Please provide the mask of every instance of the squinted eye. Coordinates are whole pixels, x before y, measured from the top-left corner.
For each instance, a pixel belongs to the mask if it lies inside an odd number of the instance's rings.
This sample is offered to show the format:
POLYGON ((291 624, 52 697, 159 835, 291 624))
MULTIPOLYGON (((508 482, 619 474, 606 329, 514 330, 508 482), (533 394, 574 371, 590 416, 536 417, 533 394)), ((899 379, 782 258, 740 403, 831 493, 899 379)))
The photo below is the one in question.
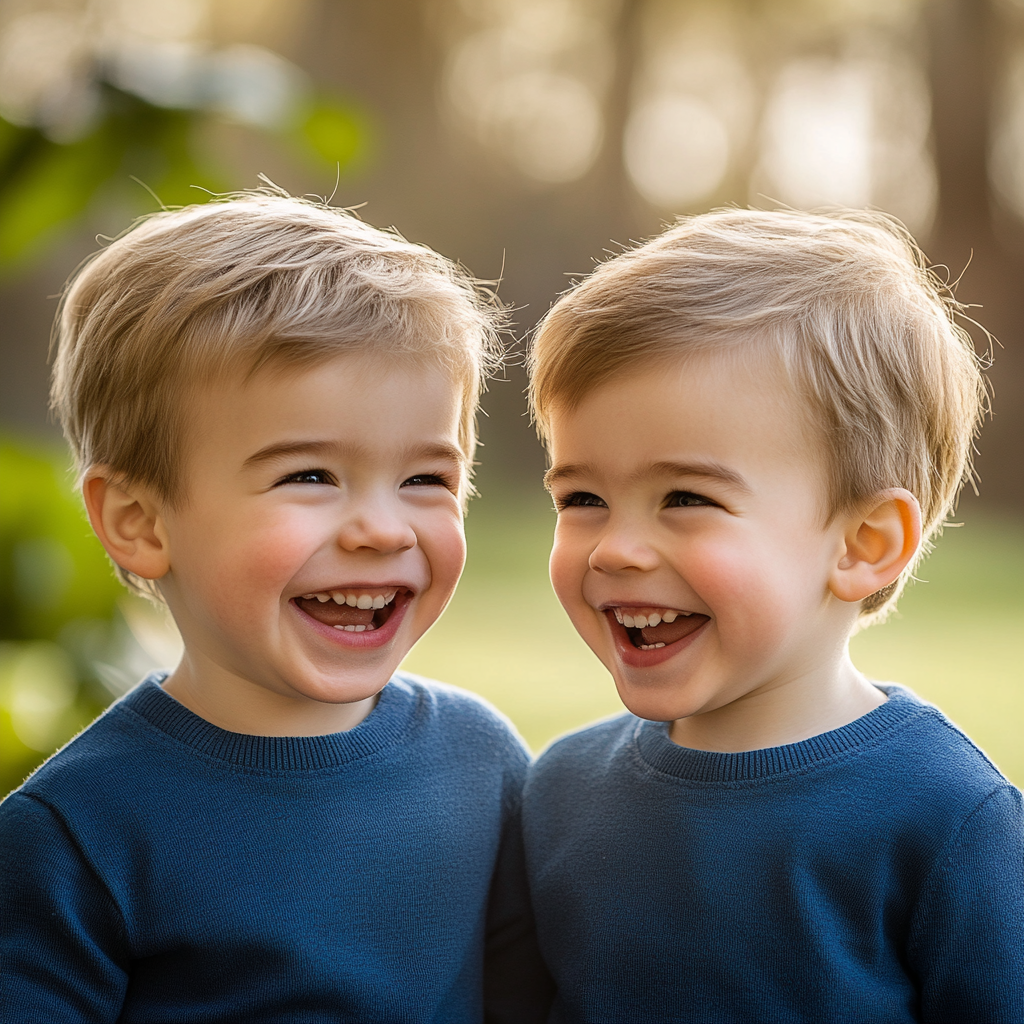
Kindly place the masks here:
POLYGON ((336 481, 333 475, 328 471, 321 469, 310 469, 289 474, 276 482, 275 486, 294 483, 303 484, 335 485, 336 481))
POLYGON ((709 506, 717 506, 716 502, 695 493, 682 491, 678 491, 670 493, 666 500, 665 507, 670 508, 688 507, 709 506))
POLYGON ((574 492, 568 495, 555 497, 555 504, 558 511, 574 507, 588 507, 603 508, 607 507, 606 502, 598 496, 589 492, 574 492))
POLYGON ((440 486, 452 490, 454 489, 449 481, 441 476, 433 474, 417 474, 408 478, 402 482, 401 487, 440 486))

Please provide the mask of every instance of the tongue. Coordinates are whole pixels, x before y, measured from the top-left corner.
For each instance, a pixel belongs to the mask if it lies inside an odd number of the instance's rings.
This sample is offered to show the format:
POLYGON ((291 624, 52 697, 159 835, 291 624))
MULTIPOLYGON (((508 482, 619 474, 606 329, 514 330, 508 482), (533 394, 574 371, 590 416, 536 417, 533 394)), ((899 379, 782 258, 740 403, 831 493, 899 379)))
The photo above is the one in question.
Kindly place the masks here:
POLYGON ((328 625, 363 625, 368 626, 372 624, 374 615, 374 609, 364 609, 354 608, 347 605, 339 605, 333 601, 321 602, 315 599, 296 598, 296 603, 308 614, 322 623, 328 625))
POLYGON ((708 616, 695 613, 688 616, 680 616, 672 622, 662 622, 657 626, 645 627, 640 630, 645 644, 662 643, 669 644, 679 640, 693 633, 708 620, 708 616))

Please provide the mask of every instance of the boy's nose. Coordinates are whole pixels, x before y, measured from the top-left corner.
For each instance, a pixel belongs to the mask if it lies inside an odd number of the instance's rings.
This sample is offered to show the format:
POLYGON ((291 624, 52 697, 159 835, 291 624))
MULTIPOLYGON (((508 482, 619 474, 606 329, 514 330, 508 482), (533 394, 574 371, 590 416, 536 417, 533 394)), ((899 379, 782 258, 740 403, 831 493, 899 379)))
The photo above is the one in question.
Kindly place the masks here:
POLYGON ((652 571, 658 567, 659 557, 655 550, 638 532, 626 528, 610 530, 603 534, 589 557, 589 567, 594 571, 612 573, 635 571, 652 571))
POLYGON ((417 542, 417 535, 408 520, 381 502, 350 510, 338 530, 337 543, 346 551, 369 549, 383 553, 393 553, 414 547, 417 542))

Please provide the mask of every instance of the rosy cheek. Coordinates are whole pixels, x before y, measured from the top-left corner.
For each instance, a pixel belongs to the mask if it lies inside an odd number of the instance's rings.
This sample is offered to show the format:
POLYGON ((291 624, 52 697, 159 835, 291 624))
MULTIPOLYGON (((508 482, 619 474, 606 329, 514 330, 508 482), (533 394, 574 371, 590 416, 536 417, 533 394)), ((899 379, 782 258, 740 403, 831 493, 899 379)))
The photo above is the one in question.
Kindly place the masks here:
POLYGON ((467 550, 460 512, 453 515, 445 513, 434 519, 413 523, 413 529, 429 565, 431 584, 440 593, 452 594, 465 564, 467 550))
POLYGON ((549 562, 549 573, 553 588, 561 603, 568 609, 573 602, 579 602, 581 594, 581 585, 586 572, 587 560, 585 553, 580 548, 579 544, 574 544, 563 536, 556 534, 549 562))
POLYGON ((466 545, 464 537, 459 531, 453 531, 442 545, 441 563, 444 586, 449 593, 454 590, 465 564, 466 556, 466 545))
POLYGON ((596 650, 605 640, 603 625, 594 609, 594 604, 599 598, 587 594, 588 580, 592 580, 592 574, 588 575, 590 554, 594 546, 584 537, 576 538, 564 533, 560 537, 557 532, 549 563, 549 574, 554 591, 577 631, 590 646, 596 650))
MULTIPOLYGON (((300 570, 315 550, 324 542, 325 530, 316 517, 293 512, 287 515, 278 514, 263 521, 251 521, 247 524, 236 524, 236 530, 221 534, 220 553, 215 556, 227 576, 234 576, 246 581, 246 587, 254 594, 269 584, 281 589, 300 570)), ((242 594, 236 594, 236 599, 246 600, 242 594)))
POLYGON ((710 609, 720 626, 720 634, 725 642, 744 645, 756 636, 768 644, 779 634, 787 618, 786 567, 765 560, 763 549, 750 551, 740 545, 724 543, 704 548, 688 562, 686 578, 710 609))

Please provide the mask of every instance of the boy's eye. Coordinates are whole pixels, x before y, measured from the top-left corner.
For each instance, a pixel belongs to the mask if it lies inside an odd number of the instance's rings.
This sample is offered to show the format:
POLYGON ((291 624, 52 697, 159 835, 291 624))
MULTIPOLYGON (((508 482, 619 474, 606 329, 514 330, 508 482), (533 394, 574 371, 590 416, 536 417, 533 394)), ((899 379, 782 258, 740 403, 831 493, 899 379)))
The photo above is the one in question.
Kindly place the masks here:
POLYGON ((592 507, 603 508, 607 507, 606 502, 598 496, 589 492, 574 492, 564 496, 555 496, 556 511, 560 511, 572 507, 592 507))
POLYGON ((401 487, 440 486, 453 491, 457 490, 450 480, 438 475, 432 474, 417 474, 408 478, 402 482, 401 487))
POLYGON ((334 476, 328 471, 321 469, 310 469, 289 474, 276 482, 275 486, 294 483, 304 484, 335 485, 336 481, 334 476))
POLYGON ((707 498, 692 492, 680 491, 669 493, 664 507, 669 508, 690 507, 707 506, 717 506, 717 503, 707 498))

